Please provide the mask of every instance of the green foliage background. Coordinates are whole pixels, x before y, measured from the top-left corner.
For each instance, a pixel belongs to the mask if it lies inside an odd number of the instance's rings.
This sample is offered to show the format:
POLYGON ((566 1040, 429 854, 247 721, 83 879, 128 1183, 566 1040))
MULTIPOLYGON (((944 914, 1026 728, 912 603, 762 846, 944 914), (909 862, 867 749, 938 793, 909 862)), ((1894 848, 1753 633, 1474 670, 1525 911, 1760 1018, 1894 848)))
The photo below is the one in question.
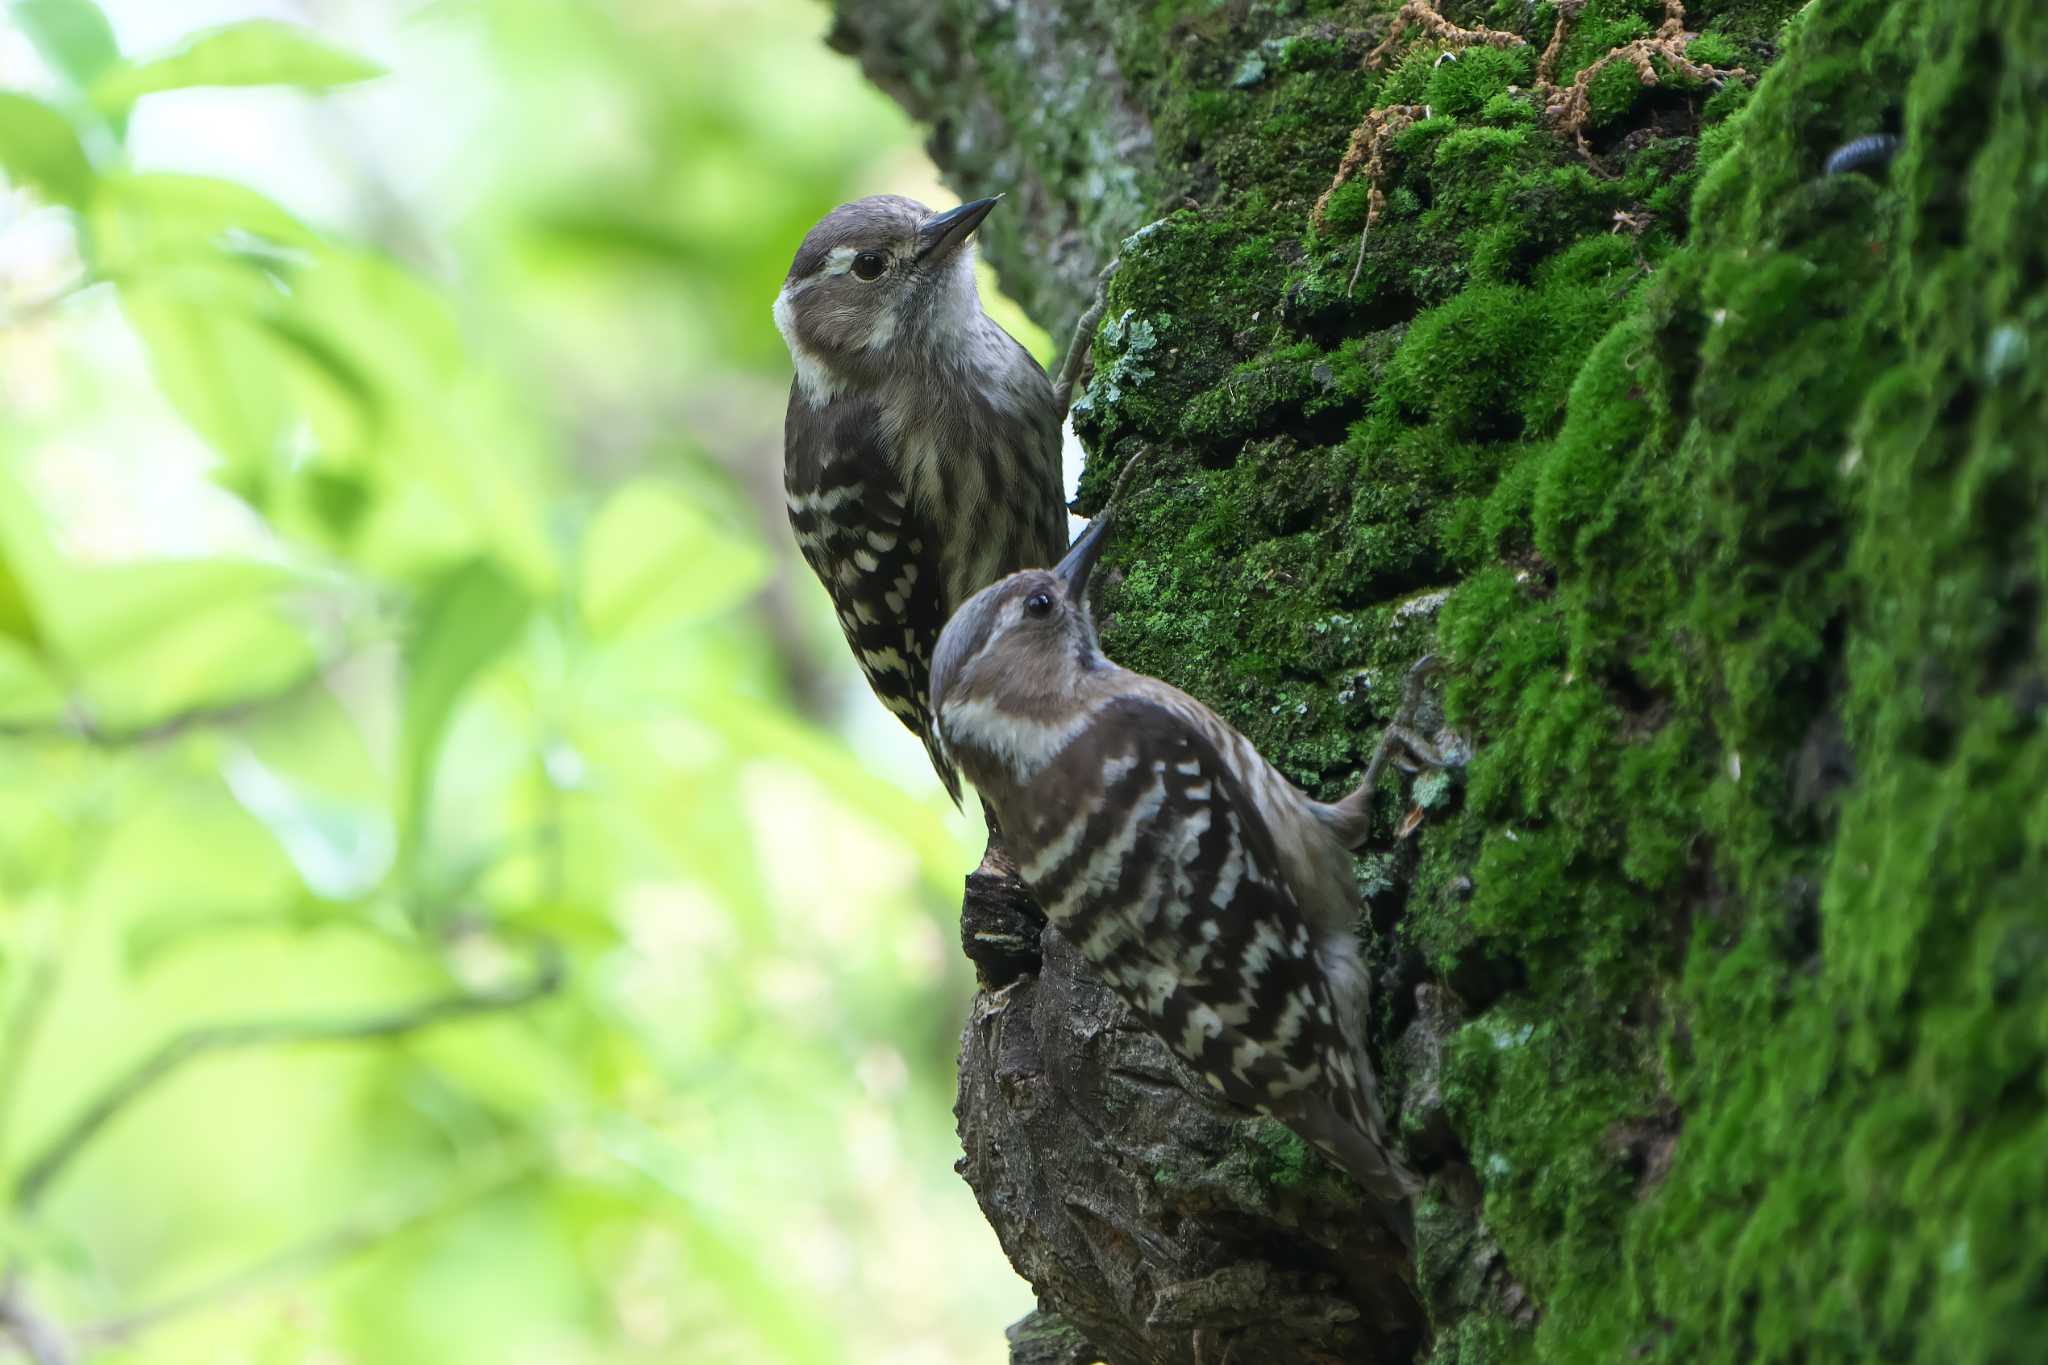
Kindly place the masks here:
POLYGON ((819 43, 826 15, 798 0, 473 0, 425 5, 307 3, 289 24, 236 5, 17 0, 0 14, 0 1180, 0 1239, 17 1306, 59 1325, 91 1358, 125 1362, 959 1361, 998 1358, 997 1324, 1027 1304, 952 1171, 951 1051, 968 986, 950 926, 967 837, 908 743, 860 692, 780 525, 776 443, 787 364, 766 312, 796 238, 830 203, 883 187, 930 192, 904 120, 819 43))

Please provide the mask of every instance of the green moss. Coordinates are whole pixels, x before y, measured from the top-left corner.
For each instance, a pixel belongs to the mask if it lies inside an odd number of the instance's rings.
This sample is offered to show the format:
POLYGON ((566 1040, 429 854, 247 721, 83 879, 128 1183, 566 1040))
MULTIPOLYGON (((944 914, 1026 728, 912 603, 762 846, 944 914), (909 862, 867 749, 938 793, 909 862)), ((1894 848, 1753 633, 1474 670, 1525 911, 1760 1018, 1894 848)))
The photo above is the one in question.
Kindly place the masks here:
MULTIPOLYGON (((1449 660, 1446 712, 1475 755, 1457 782, 1420 791, 1421 833, 1362 862, 1388 1028, 1421 978, 1446 987, 1467 1010, 1436 1079, 1485 1201, 1479 1217, 1432 1199, 1418 1217, 1441 1361, 2012 1361, 2048 1334, 2048 1166, 2048 944, 2037 893, 2048 867, 2043 429, 2048 423, 2048 124, 2031 74, 2048 68, 2042 26, 1991 0, 1694 0, 1694 59, 1758 70, 1788 46, 1761 86, 1643 85, 1622 63, 1595 82, 1594 160, 1545 125, 1528 90, 1553 11, 1512 1, 1448 7, 1454 20, 1517 29, 1528 49, 1469 49, 1451 63, 1420 39, 1378 75, 1357 69, 1392 5, 1359 2, 1288 15, 1254 6, 1177 7, 1155 114, 1174 212, 1126 246, 1080 427, 1093 452, 1083 503, 1142 454, 1098 603, 1111 655, 1191 689, 1241 728, 1291 777, 1324 794, 1353 781, 1414 657, 1433 648, 1449 660), (1332 196, 1321 234, 1307 217, 1368 107, 1430 103, 1433 115, 1388 143, 1385 212, 1360 243, 1370 189, 1361 176, 1332 196), (1520 1330, 1470 1274, 1484 1223, 1543 1316, 1520 1330), (1830 148, 1880 129, 1904 129, 1909 150, 1887 173, 1822 177, 1830 148)), ((1658 0, 1590 0, 1572 24, 1563 77, 1656 26, 1658 0)))
POLYGON ((1226 1159, 1242 1161, 1255 1182, 1267 1188, 1298 1191, 1329 1182, 1334 1174, 1329 1165, 1288 1128, 1274 1121, 1260 1120, 1246 1123, 1239 1130, 1241 1141, 1236 1151, 1226 1159))
POLYGON ((1480 118, 1486 122, 1502 126, 1521 126, 1535 123, 1538 112, 1529 96, 1518 93, 1502 93, 1489 98, 1480 111, 1480 118))
POLYGON ((1527 87, 1533 80, 1537 56, 1531 48, 1501 48, 1481 46, 1466 49, 1455 57, 1433 66, 1422 100, 1439 113, 1460 117, 1478 113, 1492 99, 1506 96, 1510 86, 1527 87))
POLYGON ((1625 118, 1646 95, 1646 88, 1637 70, 1627 62, 1616 62, 1603 68, 1590 79, 1587 86, 1588 126, 1594 129, 1607 127, 1625 118))
POLYGON ((1741 64, 1742 55, 1735 41, 1726 35, 1710 33, 1701 35, 1688 45, 1686 56, 1692 61, 1723 68, 1731 68, 1741 64))

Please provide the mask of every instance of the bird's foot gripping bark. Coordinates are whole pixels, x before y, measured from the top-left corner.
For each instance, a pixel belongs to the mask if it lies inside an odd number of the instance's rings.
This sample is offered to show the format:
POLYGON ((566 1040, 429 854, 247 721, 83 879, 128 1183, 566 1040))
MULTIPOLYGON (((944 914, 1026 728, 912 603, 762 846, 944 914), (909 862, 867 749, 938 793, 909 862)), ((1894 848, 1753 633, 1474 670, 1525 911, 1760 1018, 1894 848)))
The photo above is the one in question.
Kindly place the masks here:
POLYGON ((1024 973, 1036 971, 1040 960, 1040 939, 1047 919, 1032 898, 1011 858, 992 836, 980 865, 966 878, 961 920, 962 951, 975 964, 981 985, 986 990, 999 990, 1024 973))

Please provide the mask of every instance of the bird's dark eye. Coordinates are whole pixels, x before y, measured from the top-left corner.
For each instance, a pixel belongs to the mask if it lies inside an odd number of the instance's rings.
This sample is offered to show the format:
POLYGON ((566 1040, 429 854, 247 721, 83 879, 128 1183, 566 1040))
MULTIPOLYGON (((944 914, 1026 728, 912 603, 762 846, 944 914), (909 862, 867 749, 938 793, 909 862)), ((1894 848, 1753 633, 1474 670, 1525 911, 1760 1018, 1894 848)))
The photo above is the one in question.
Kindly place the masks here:
POLYGON ((859 280, 870 281, 877 279, 886 269, 887 259, 883 251, 862 251, 855 256, 852 265, 852 272, 859 280))
POLYGON ((1049 615, 1053 607, 1053 600, 1050 594, 1042 591, 1031 594, 1025 599, 1024 608, 1029 615, 1041 618, 1049 615))

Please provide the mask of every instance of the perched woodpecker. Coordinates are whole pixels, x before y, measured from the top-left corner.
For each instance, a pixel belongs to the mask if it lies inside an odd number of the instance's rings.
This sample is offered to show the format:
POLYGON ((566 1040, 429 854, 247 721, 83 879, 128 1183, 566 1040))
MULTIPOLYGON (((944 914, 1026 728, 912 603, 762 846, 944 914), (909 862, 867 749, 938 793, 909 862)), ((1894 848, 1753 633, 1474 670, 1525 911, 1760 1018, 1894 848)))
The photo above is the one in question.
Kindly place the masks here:
POLYGON ((807 233, 772 309, 796 368, 785 419, 785 487, 790 518, 802 553, 833 601, 844 634, 875 695, 919 737, 952 798, 960 800, 959 776, 933 732, 929 695, 931 655, 945 621, 976 591, 1019 569, 1055 563, 1068 543, 1059 436, 1063 418, 1051 382, 1032 356, 981 309, 969 239, 997 201, 987 198, 936 214, 908 197, 877 196, 839 206, 807 233))
POLYGON ((1093 521, 1055 569, 1019 572, 979 592, 949 621, 935 656, 931 695, 945 747, 997 814, 1024 881, 1056 926, 1165 1043, 1232 1101, 1274 1116, 1338 1162, 1368 1193, 1401 1211, 1389 1220, 1406 1241, 1412 1236, 1407 1205, 1420 1183, 1391 1145, 1364 1037, 1369 993, 1354 931, 1362 909, 1348 852, 1367 837, 1371 792, 1364 787, 1336 804, 1314 801, 1274 769, 1238 731, 1180 689, 1115 665, 1102 654, 1084 593, 1109 518, 1093 521))

